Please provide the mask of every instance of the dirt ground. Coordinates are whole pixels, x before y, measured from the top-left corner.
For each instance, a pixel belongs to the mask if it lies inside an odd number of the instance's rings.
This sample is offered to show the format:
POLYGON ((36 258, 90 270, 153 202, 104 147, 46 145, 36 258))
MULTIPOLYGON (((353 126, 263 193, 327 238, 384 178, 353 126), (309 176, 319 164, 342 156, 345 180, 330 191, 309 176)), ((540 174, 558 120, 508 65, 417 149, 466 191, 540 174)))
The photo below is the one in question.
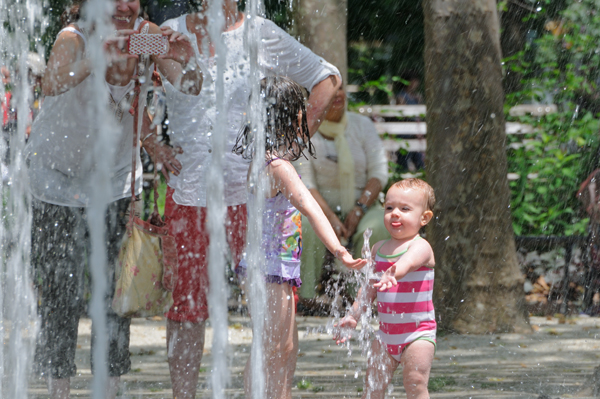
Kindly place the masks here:
MULTIPOLYGON (((430 398, 559 398, 590 397, 580 392, 589 385, 588 379, 596 366, 600 365, 600 318, 577 317, 561 322, 556 318, 531 317, 530 321, 533 328, 532 334, 498 334, 481 336, 459 335, 438 336, 438 345, 430 381, 430 398)), ((327 318, 311 317, 298 317, 300 349, 293 393, 293 398, 356 398, 361 396, 366 361, 361 355, 357 342, 352 343, 352 352, 336 346, 326 331, 327 318)), ((165 344, 165 320, 133 319, 131 332, 132 372, 124 376, 119 398, 172 398, 165 344)), ((229 398, 243 398, 242 373, 250 349, 251 337, 249 318, 231 315, 229 319, 229 358, 231 383, 226 395, 229 398)), ((90 319, 81 319, 77 356, 78 375, 72 381, 72 398, 89 398, 91 379, 89 359, 90 347, 90 319)), ((200 375, 198 398, 210 398, 211 345, 213 330, 208 328, 205 352, 200 375)), ((29 393, 31 398, 48 398, 45 386, 42 380, 31 379, 29 393)), ((387 398, 405 398, 400 374, 398 371, 387 398)))

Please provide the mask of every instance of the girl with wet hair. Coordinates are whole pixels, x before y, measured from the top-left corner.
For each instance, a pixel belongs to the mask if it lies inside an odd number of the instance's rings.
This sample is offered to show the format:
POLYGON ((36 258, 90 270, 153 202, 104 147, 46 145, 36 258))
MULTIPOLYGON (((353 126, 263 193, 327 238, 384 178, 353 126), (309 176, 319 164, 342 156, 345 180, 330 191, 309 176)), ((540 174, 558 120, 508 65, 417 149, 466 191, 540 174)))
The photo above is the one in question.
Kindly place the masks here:
MULTIPOLYGON (((295 318, 295 304, 292 289, 301 285, 300 274, 300 256, 302 248, 301 229, 301 214, 306 216, 319 238, 332 253, 349 269, 360 269, 366 264, 365 260, 353 258, 340 243, 333 229, 318 204, 304 185, 290 161, 299 158, 307 148, 309 154, 313 155, 306 119, 306 108, 301 86, 286 77, 270 77, 261 80, 261 99, 263 103, 266 136, 265 159, 253 161, 265 163, 260 177, 268 179, 264 193, 250 193, 248 201, 251 205, 257 195, 265 195, 262 225, 263 229, 261 242, 264 248, 265 263, 262 267, 266 280, 267 303, 263 338, 265 374, 265 397, 271 399, 291 399, 291 392, 298 351, 298 336, 295 318)), ((255 141, 251 126, 246 126, 241 132, 233 152, 252 158, 255 141)), ((245 371, 245 385, 246 397, 251 397, 251 359, 248 359, 245 371)), ((243 259, 236 271, 243 276, 246 271, 246 263, 243 259)))
MULTIPOLYGON (((303 150, 307 150, 310 156, 315 157, 314 148, 307 133, 308 129, 305 101, 305 90, 291 79, 281 76, 265 77, 261 82, 261 89, 260 94, 265 106, 265 146, 266 154, 271 157, 283 157, 292 162, 303 156, 307 158, 303 150), (302 115, 297 120, 293 115, 302 115)), ((254 152, 253 148, 254 137, 251 126, 248 122, 242 129, 233 151, 245 159, 252 159, 254 152)))

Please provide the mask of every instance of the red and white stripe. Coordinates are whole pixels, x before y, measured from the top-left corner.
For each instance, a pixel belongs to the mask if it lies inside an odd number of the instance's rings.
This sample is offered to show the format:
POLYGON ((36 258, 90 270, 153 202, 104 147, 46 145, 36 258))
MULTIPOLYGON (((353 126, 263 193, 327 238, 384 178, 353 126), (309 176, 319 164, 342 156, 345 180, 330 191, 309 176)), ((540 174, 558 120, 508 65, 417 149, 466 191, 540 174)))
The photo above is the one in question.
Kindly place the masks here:
MULTIPOLYGON (((397 285, 384 292, 377 292, 378 308, 380 323, 379 336, 382 342, 386 344, 388 353, 400 362, 400 356, 404 347, 418 339, 426 338, 435 341, 436 337, 436 328, 435 313, 432 300, 434 279, 434 269, 423 266, 415 271, 409 273, 399 281, 397 285)), ((388 259, 376 255, 376 272, 383 272, 393 265, 398 258, 388 259)))

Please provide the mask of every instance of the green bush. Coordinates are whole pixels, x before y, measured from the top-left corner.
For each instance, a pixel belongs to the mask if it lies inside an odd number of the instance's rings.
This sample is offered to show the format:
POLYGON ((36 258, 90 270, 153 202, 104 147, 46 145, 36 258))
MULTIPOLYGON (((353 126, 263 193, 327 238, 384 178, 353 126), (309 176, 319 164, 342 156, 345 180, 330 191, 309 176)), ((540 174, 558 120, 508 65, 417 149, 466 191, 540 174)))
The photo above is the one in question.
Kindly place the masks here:
POLYGON ((600 0, 582 0, 568 5, 558 19, 544 21, 547 31, 518 54, 505 60, 506 72, 521 75, 521 89, 506 96, 507 120, 517 121, 534 126, 534 133, 523 136, 508 136, 508 164, 509 172, 517 173, 520 178, 510 183, 512 196, 511 203, 515 233, 519 235, 561 235, 584 234, 588 220, 575 197, 580 184, 597 164, 597 158, 600 100, 597 94, 600 77, 600 53, 597 49, 597 44, 600 40, 600 15, 596 12, 600 7, 600 0), (539 117, 510 117, 507 112, 512 106, 525 103, 557 104, 559 112, 539 117))

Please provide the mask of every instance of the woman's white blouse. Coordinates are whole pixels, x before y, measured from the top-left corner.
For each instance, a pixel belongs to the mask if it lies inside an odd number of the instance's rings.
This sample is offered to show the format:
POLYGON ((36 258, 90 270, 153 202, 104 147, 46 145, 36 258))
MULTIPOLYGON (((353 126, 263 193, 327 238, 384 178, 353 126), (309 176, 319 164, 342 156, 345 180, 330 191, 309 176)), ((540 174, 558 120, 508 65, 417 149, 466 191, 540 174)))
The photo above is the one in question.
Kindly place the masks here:
MULTIPOLYGON (((42 108, 32 125, 30 136, 24 153, 28 166, 29 186, 32 196, 41 201, 61 206, 82 207, 88 206, 93 191, 92 187, 98 183, 93 180, 99 165, 107 165, 106 174, 110 180, 111 189, 108 200, 113 201, 131 196, 131 186, 133 143, 133 117, 129 112, 129 105, 124 97, 135 88, 133 79, 124 89, 103 85, 109 116, 100 122, 98 114, 92 114, 91 104, 100 94, 93 86, 93 78, 89 76, 78 85, 59 95, 46 97, 42 108), (99 139, 98 133, 106 134, 102 139, 109 140, 110 153, 97 154, 95 148, 99 139), (107 93, 111 93, 117 103, 122 102, 122 118, 115 117, 114 110, 109 109, 107 93)), ((136 194, 142 191, 142 168, 139 151, 136 149, 136 194)), ((136 27, 143 20, 137 19, 136 27)), ((75 32, 82 37, 86 38, 79 32, 75 32)))
MULTIPOLYGON (((224 133, 214 131, 216 120, 216 104, 215 80, 217 71, 215 57, 207 58, 199 53, 195 36, 188 31, 186 25, 186 15, 166 21, 163 25, 185 34, 189 37, 196 48, 197 56, 208 69, 204 71, 204 80, 201 92, 198 96, 185 95, 179 92, 171 85, 166 83, 169 119, 169 133, 172 145, 181 147, 184 152, 176 156, 183 166, 179 176, 171 176, 169 185, 175 190, 173 198, 177 204, 189 206, 206 206, 206 172, 211 163, 212 155, 210 136, 214 134, 227 134, 225 154, 223 160, 225 205, 230 206, 246 203, 247 197, 246 184, 249 162, 231 152, 241 128, 245 121, 251 87, 249 55, 249 47, 245 37, 245 21, 239 28, 222 34, 227 50, 224 76, 225 88, 225 106, 223 111, 227 112, 227 129, 224 133)), ((313 53, 269 20, 258 18, 253 22, 259 25, 261 40, 259 44, 258 65, 261 77, 268 75, 284 75, 289 77, 310 90, 317 84, 331 75, 339 75, 339 71, 335 67, 313 53)))
MULTIPOLYGON (((375 177, 381 182, 382 187, 386 185, 388 177, 388 164, 382 142, 377 133, 373 122, 365 116, 347 112, 348 123, 346 130, 346 138, 354 159, 355 179, 355 191, 356 201, 360 198, 368 180, 375 177)), ((340 189, 338 175, 337 150, 334 141, 325 139, 318 131, 311 139, 316 150, 316 159, 311 158, 307 160, 302 158, 293 163, 307 188, 318 190, 332 210, 336 210, 341 205, 340 189)))

